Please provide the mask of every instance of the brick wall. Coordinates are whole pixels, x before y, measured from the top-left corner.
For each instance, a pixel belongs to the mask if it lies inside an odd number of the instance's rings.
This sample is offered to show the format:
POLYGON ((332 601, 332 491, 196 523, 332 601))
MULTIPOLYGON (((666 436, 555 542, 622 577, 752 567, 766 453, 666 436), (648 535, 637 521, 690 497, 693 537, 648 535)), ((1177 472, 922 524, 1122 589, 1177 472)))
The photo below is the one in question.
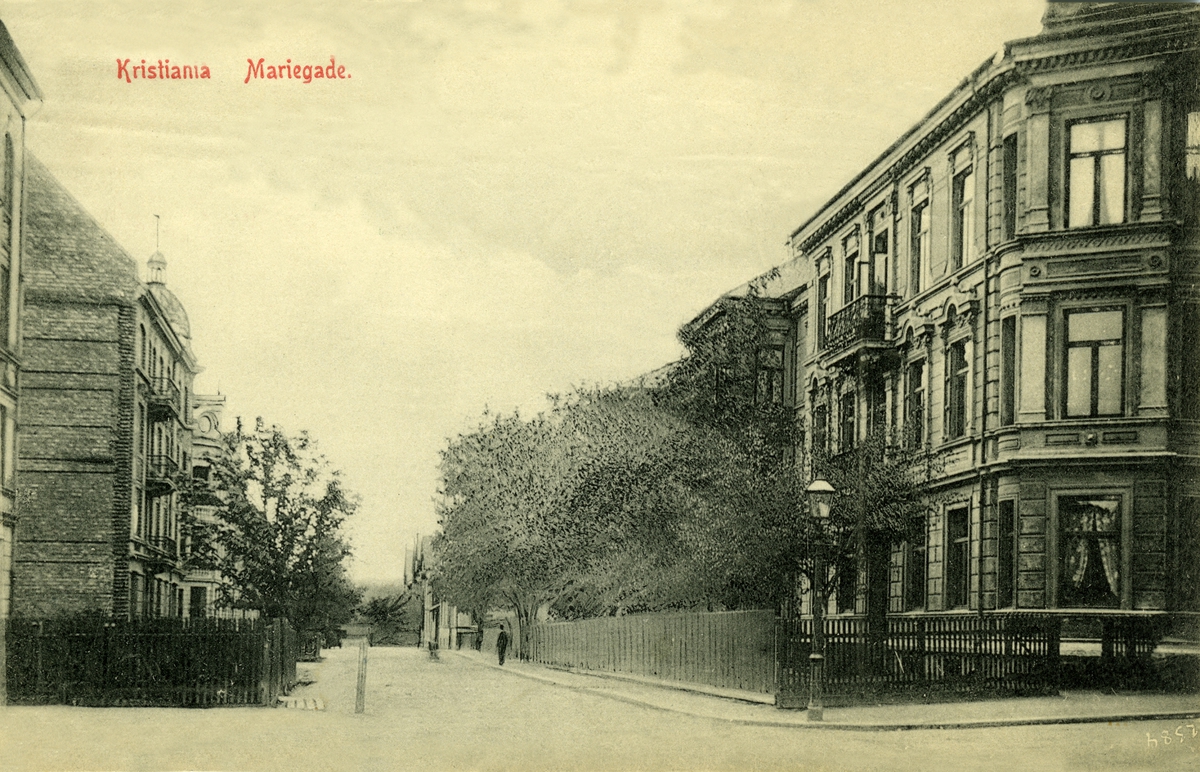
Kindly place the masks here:
POLYGON ((28 616, 51 616, 88 610, 124 614, 127 598, 127 557, 132 476, 134 305, 140 289, 135 263, 49 174, 35 159, 31 159, 28 181, 23 374, 20 410, 22 433, 18 462, 23 489, 29 491, 14 538, 13 613, 28 616))

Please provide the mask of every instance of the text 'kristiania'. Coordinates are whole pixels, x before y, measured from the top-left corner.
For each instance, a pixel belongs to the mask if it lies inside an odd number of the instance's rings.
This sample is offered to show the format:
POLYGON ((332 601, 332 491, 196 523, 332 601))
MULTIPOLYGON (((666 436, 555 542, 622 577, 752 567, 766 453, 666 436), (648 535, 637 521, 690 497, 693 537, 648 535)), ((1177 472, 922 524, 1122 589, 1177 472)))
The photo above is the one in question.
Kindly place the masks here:
POLYGON ((248 59, 248 71, 243 83, 247 83, 252 79, 274 79, 278 80, 289 79, 298 80, 307 84, 316 79, 344 79, 352 77, 346 70, 345 66, 336 64, 335 57, 331 56, 328 65, 305 65, 293 64, 290 58, 283 64, 264 66, 265 58, 259 58, 256 63, 253 59, 248 59))
POLYGON ((130 65, 131 59, 117 59, 117 77, 131 83, 133 79, 156 80, 203 79, 211 79, 210 70, 207 65, 171 65, 169 59, 157 61, 157 64, 147 64, 146 60, 141 60, 141 64, 130 65))

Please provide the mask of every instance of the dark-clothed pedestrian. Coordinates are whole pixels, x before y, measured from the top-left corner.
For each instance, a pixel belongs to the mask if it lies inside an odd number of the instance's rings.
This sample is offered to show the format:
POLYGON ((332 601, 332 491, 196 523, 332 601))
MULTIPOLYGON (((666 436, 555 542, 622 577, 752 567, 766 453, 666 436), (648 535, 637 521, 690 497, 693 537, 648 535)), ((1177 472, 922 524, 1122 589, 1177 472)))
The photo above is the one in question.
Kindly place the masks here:
POLYGON ((503 624, 501 624, 499 633, 497 638, 496 645, 499 665, 503 666, 505 662, 506 651, 509 641, 509 637, 503 624))

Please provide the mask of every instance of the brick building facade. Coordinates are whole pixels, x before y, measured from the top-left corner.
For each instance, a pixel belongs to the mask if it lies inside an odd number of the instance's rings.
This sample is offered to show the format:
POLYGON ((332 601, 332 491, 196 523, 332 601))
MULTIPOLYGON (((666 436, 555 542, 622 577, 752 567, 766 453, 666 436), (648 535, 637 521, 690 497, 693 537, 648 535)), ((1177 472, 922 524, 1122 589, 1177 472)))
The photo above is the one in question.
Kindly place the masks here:
POLYGON ((837 454, 879 428, 936 453, 943 466, 934 485, 940 503, 921 540, 897 545, 841 589, 855 598, 830 598, 830 612, 860 614, 877 601, 892 614, 963 613, 1035 609, 1103 615, 1200 611, 1200 382, 1196 354, 1200 339, 1200 80, 1200 8, 1191 5, 1086 3, 1049 5, 1040 35, 1006 44, 788 238, 792 259, 760 284, 776 314, 767 381, 781 384, 762 395, 793 406, 810 456, 814 448, 837 454))
POLYGON ((6 664, 5 625, 11 606, 11 564, 15 529, 20 513, 17 504, 16 484, 17 418, 21 355, 21 277, 23 269, 23 244, 25 167, 25 120, 40 106, 42 94, 4 25, 0 22, 0 85, 4 98, 0 100, 0 202, 0 706, 6 698, 5 677, 6 664))
POLYGON ((27 500, 17 532, 13 563, 14 613, 37 618, 91 610, 121 616, 180 615, 184 600, 179 540, 179 481, 191 469, 190 410, 192 379, 197 370, 186 312, 162 280, 166 262, 158 252, 148 262, 148 282, 139 282, 136 263, 89 215, 35 158, 28 158, 24 356, 19 467, 27 500))

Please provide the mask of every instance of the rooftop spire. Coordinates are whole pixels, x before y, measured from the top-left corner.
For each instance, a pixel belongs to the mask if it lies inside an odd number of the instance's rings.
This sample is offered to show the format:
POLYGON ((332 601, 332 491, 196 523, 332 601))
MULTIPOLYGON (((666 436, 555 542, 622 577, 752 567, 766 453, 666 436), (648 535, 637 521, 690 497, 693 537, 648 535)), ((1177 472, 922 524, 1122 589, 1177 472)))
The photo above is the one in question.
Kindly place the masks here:
POLYGON ((164 256, 159 250, 160 216, 155 213, 156 225, 156 249, 147 262, 148 274, 147 282, 151 284, 165 284, 165 277, 166 261, 164 256))

